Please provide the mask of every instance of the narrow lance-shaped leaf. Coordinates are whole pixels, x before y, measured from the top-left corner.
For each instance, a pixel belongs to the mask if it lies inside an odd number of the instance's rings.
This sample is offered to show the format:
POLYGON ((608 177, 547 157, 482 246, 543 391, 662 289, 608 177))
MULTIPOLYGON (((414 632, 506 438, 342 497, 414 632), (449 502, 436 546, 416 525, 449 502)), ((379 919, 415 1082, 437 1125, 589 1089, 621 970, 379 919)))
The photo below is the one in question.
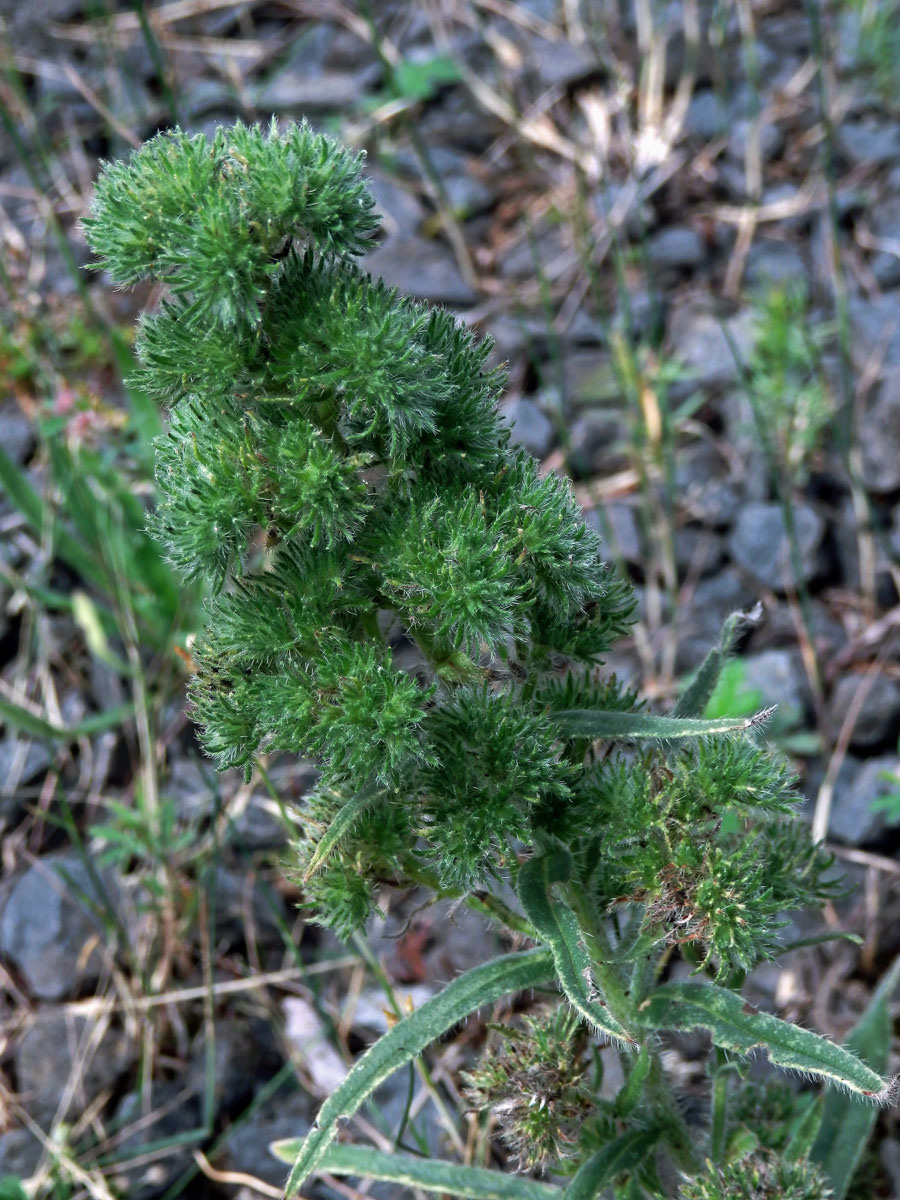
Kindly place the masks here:
POLYGON ((304 873, 304 881, 308 881, 319 869, 364 812, 379 798, 385 794, 385 789, 368 788, 360 791, 343 804, 316 845, 315 850, 304 873))
POLYGON ((768 1014, 755 1011, 737 994, 711 984, 685 982, 661 985, 639 1008, 640 1017, 648 1028, 685 1030, 703 1028, 709 1031, 714 1043, 724 1049, 745 1054, 756 1048, 764 1048, 775 1065, 824 1078, 866 1099, 882 1104, 894 1103, 897 1093, 897 1081, 886 1081, 847 1050, 812 1032, 768 1014))
POLYGON ((739 634, 745 626, 758 624, 762 616, 762 605, 758 603, 750 612, 737 611, 729 615, 723 625, 718 645, 709 651, 692 681, 681 696, 670 714, 674 717, 689 718, 702 715, 714 692, 724 665, 739 634))
POLYGON ((635 1169, 645 1162, 648 1153, 658 1139, 658 1132, 651 1130, 633 1130, 614 1139, 591 1157, 581 1166, 564 1193, 563 1200, 597 1200, 606 1187, 625 1171, 635 1169))
POLYGON ((569 882, 572 864, 570 855, 562 846, 547 853, 536 856, 521 866, 518 875, 518 894, 525 912, 541 939, 549 945, 561 987, 569 1002, 579 1015, 595 1029, 613 1039, 634 1045, 635 1040, 612 1015, 600 998, 592 973, 591 961, 583 935, 574 912, 562 901, 550 895, 552 884, 569 882))
POLYGON ((726 718, 711 720, 662 716, 652 714, 584 709, 565 710, 548 714, 563 735, 594 738, 678 740, 719 734, 744 732, 761 725, 770 717, 775 707, 769 707, 748 718, 726 718))
POLYGON ((320 1167, 324 1154, 336 1135, 338 1121, 352 1116, 379 1085, 396 1070, 413 1060, 433 1041, 480 1007, 511 993, 538 986, 553 979, 553 959, 548 951, 534 950, 505 956, 466 972, 381 1037, 356 1063, 336 1090, 322 1106, 312 1129, 303 1142, 286 1185, 286 1195, 291 1196, 311 1173, 320 1167))
MULTIPOLYGON (((835 1200, 843 1200, 877 1118, 877 1111, 872 1107, 855 1104, 847 1097, 834 1092, 826 1097, 822 1119, 810 1155, 811 1159, 823 1167, 831 1183, 835 1200)), ((900 981, 900 956, 898 956, 880 982, 864 1013, 848 1037, 848 1046, 877 1071, 886 1067, 891 1040, 892 1024, 887 1005, 900 981)))
MULTIPOLYGON (((562 1200, 562 1190, 556 1186, 523 1177, 477 1167, 396 1153, 388 1153, 365 1147, 341 1144, 328 1147, 320 1164, 320 1170, 331 1174, 364 1177, 428 1191, 444 1193, 466 1200, 562 1200)), ((282 1161, 294 1163, 302 1144, 297 1138, 273 1143, 268 1149, 282 1161)))

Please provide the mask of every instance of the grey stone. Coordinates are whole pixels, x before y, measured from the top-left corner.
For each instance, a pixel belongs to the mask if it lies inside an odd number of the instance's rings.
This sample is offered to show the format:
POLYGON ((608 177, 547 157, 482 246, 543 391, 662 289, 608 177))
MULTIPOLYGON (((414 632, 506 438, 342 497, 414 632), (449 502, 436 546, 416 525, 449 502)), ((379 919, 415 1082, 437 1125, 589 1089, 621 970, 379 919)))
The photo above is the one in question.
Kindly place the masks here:
POLYGON ((882 776, 886 774, 896 777, 898 764, 896 755, 868 759, 863 762, 848 755, 841 766, 834 788, 828 828, 830 836, 847 843, 861 845, 877 842, 886 829, 885 814, 872 810, 873 802, 897 788, 882 776))
POLYGON ((43 1149, 41 1144, 31 1132, 22 1128, 12 1128, 0 1134, 0 1177, 8 1175, 22 1179, 28 1178, 34 1174, 41 1160, 43 1149))
POLYGON ((287 913, 282 896, 271 888, 263 889, 254 874, 220 865, 215 874, 215 891, 217 928, 220 938, 234 946, 240 945, 251 938, 261 946, 270 945, 276 947, 281 945, 281 931, 288 923, 287 913))
POLYGON ((305 1137, 311 1127, 318 1102, 303 1092, 285 1089, 279 1092, 227 1133, 220 1152, 213 1161, 220 1168, 249 1174, 275 1187, 283 1187, 288 1171, 286 1165, 269 1152, 269 1146, 275 1141, 305 1137))
POLYGON ((603 505, 601 509, 588 511, 585 515, 586 523, 590 526, 597 529, 608 543, 610 553, 616 558, 621 557, 626 562, 633 564, 642 563, 643 555, 640 531, 633 506, 627 502, 613 501, 603 505))
POLYGON ((855 296, 850 299, 849 306, 853 339, 854 360, 858 369, 862 372, 876 355, 886 366, 900 366, 900 295, 895 291, 872 297, 855 296))
MULTIPOLYGON (((0 739, 0 814, 11 818, 28 797, 26 785, 47 769, 52 761, 51 752, 44 743, 13 736, 0 739)), ((0 630, 6 623, 0 619, 0 630)))
MULTIPOLYGON (((77 855, 65 853, 45 857, 33 864, 12 887, 0 919, 0 953, 18 966, 31 993, 40 999, 59 1000, 96 981, 104 968, 103 944, 105 936, 99 917, 82 900, 82 893, 101 907, 104 903, 85 864, 77 855), (98 943, 85 955, 88 942, 98 943)), ((108 896, 114 904, 118 893, 114 879, 107 871, 101 875, 108 896)))
POLYGON ((424 217, 424 209, 417 196, 408 188, 401 185, 397 180, 377 170, 367 170, 367 179, 376 203, 376 210, 382 216, 384 229, 389 238, 399 235, 408 235, 417 232, 424 217))
MULTIPOLYGON (((795 584, 789 541, 781 504, 752 502, 741 509, 728 543, 729 550, 734 561, 762 585, 776 592, 785 592, 795 584)), ((806 503, 800 502, 793 506, 793 519, 802 581, 809 582, 818 571, 818 552, 824 530, 824 523, 820 515, 806 503)))
POLYGON ((478 294, 464 281, 452 252, 441 244, 413 236, 400 235, 389 239, 367 255, 365 262, 366 270, 374 276, 382 276, 389 285, 397 287, 402 293, 451 306, 470 306, 478 300, 478 294))
POLYGON ((570 449, 567 460, 568 469, 575 479, 586 479, 610 469, 621 456, 625 440, 625 431, 618 414, 608 413, 598 409, 585 412, 573 422, 570 428, 570 449))
MULTIPOLYGON (((271 1026, 261 1018, 244 1015, 240 1018, 233 1017, 216 1020, 214 1029, 212 1098, 216 1113, 234 1116, 241 1112, 251 1100, 255 1090, 279 1069, 281 1061, 271 1026)), ((194 1042, 188 1064, 186 1082, 197 1095, 204 1094, 208 1077, 207 1048, 204 1029, 194 1042)))
POLYGON ((691 525, 677 528, 674 534, 674 549, 676 565, 681 578, 700 578, 710 575, 719 567, 723 557, 722 538, 709 529, 691 525))
POLYGON ((732 566, 727 566, 718 573, 700 581, 694 589, 688 603, 680 607, 677 614, 677 636, 676 669, 682 673, 692 670, 702 661, 708 651, 719 642, 722 626, 726 618, 734 611, 748 611, 758 599, 757 593, 732 566))
POLYGON ((727 130, 731 117, 728 107, 717 93, 711 89, 703 89, 694 93, 687 110, 683 127, 686 135, 708 141, 720 136, 727 130))
MULTIPOLYGON (((761 158, 765 161, 778 157, 784 149, 785 137, 783 130, 777 125, 767 122, 760 125, 758 133, 761 158)), ((744 162, 752 130, 752 122, 746 119, 741 119, 734 122, 731 126, 728 143, 728 154, 740 163, 744 162)))
POLYGON ((35 440, 32 425, 15 403, 8 402, 0 406, 0 444, 8 456, 18 463, 24 464, 34 448, 35 440))
MULTIPOLYGON (((128 1093, 117 1106, 114 1116, 114 1125, 125 1134, 116 1144, 117 1166, 110 1172, 109 1181, 115 1194, 127 1196, 129 1200, 154 1200, 164 1194, 183 1173, 194 1165, 190 1146, 174 1144, 163 1150, 145 1154, 141 1152, 153 1144, 174 1139, 201 1125, 201 1113, 198 1098, 179 1082, 164 1080, 153 1087, 149 1116, 144 1112, 143 1098, 139 1092, 128 1093), (128 1159, 136 1160, 135 1165, 129 1165, 128 1159)), ((286 1173, 282 1168, 282 1183, 286 1173)))
POLYGON ((836 740, 847 713, 860 688, 866 689, 849 744, 855 749, 872 749, 895 739, 900 728, 900 684, 880 672, 872 679, 856 672, 840 677, 834 689, 828 705, 828 719, 832 737, 836 740))
POLYGON ((708 441, 699 441, 684 448, 675 461, 675 487, 681 509, 692 519, 714 527, 728 526, 734 520, 741 502, 740 495, 734 483, 729 477, 722 455, 708 441))
POLYGON ((545 87, 567 88, 597 72, 599 64, 596 53, 586 44, 577 45, 567 40, 548 41, 540 36, 531 41, 531 59, 541 83, 545 87))
POLYGON ((873 401, 869 403, 863 417, 859 423, 859 435, 861 458, 861 473, 863 482, 868 489, 875 492, 890 492, 900 487, 900 365, 886 371, 873 401))
POLYGON ((544 458, 552 447, 555 439, 555 426, 534 402, 523 397, 515 396, 505 401, 501 407, 502 415, 512 431, 512 442, 522 446, 537 458, 544 458))
MULTIPOLYGON (((603 351, 586 349, 569 352, 563 363, 566 403, 595 409, 603 402, 619 402, 621 385, 616 378, 609 355, 603 351)), ((573 444, 576 437, 572 432, 573 444)))
POLYGON ((752 347, 754 338, 754 318, 750 310, 744 310, 732 317, 721 319, 704 307, 686 304, 673 306, 667 338, 670 353, 684 366, 687 384, 692 386, 717 387, 733 382, 738 376, 737 354, 739 360, 745 361, 752 347))
POLYGON ((18 1089, 27 1113, 47 1132, 55 1120, 64 1120, 80 1113, 103 1092, 111 1088, 136 1061, 135 1049, 121 1030, 110 1027, 98 1037, 100 1027, 95 1020, 79 1016, 39 1010, 34 1021, 15 1046, 13 1052, 18 1089))
POLYGON ((745 281, 752 287, 781 286, 793 284, 805 285, 808 278, 808 269, 801 253, 793 243, 782 240, 764 238, 755 240, 748 255, 745 273, 745 281))
POLYGON ((302 66, 287 67, 257 90, 254 107, 263 112, 295 112, 299 115, 304 112, 345 111, 355 106, 363 95, 381 76, 381 68, 376 64, 370 64, 354 71, 317 70, 302 66))
POLYGON ((858 121, 846 120, 838 124, 835 134, 837 151, 852 166, 882 166, 900 160, 900 127, 892 120, 880 120, 873 117, 866 117, 858 121))
POLYGON ((688 227, 671 227, 654 234, 648 241, 646 252, 649 265, 658 270, 694 268, 703 264, 707 256, 707 246, 701 235, 696 231, 688 227))
POLYGON ((778 704, 776 719, 780 725, 795 724, 804 716, 809 704, 809 691, 801 659, 798 653, 792 650, 772 648, 755 654, 742 655, 740 660, 744 669, 746 686, 759 692, 764 705, 778 704))

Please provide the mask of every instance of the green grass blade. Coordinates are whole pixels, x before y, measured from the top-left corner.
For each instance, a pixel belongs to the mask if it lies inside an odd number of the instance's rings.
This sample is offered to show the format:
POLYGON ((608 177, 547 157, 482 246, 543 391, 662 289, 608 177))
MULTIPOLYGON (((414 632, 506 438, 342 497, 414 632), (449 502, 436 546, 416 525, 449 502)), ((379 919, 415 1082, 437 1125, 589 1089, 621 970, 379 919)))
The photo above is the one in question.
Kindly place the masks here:
MULTIPOLYGON (((428 1191, 447 1193, 465 1200, 561 1200, 562 1192, 558 1187, 523 1177, 466 1165, 379 1151, 371 1148, 341 1144, 329 1146, 320 1164, 320 1170, 331 1174, 364 1177, 428 1191)), ((273 1143, 269 1148, 276 1157, 288 1163, 294 1163, 302 1144, 300 1140, 292 1139, 273 1143)))
POLYGON ((715 720, 706 720, 617 711, 581 710, 566 710, 549 714, 565 736, 626 739, 657 739, 664 740, 692 738, 725 733, 743 732, 760 725, 772 714, 775 708, 767 708, 748 718, 726 718, 715 720))
MULTIPOLYGON (((53 515, 24 472, 0 446, 0 486, 7 494, 11 502, 38 535, 44 534, 53 521, 53 515)), ((64 529, 57 527, 54 532, 54 546, 57 554, 86 581, 97 583, 102 586, 105 582, 102 570, 84 549, 81 543, 64 529)))
POLYGON ((5 697, 0 696, 0 723, 38 740, 67 742, 92 735, 118 725, 133 715, 133 705, 125 704, 90 716, 72 726, 62 728, 35 714, 29 709, 5 697))
POLYGON ((344 803, 317 844, 316 849, 307 867, 303 877, 304 881, 308 881, 317 871, 360 817, 377 799, 385 794, 385 789, 368 788, 360 792, 344 803))
POLYGON ((764 1048, 775 1065, 818 1076, 876 1104, 893 1104, 897 1099, 898 1079, 886 1081, 849 1051, 810 1031, 749 1007, 739 994, 708 983, 686 982, 663 984, 640 1006, 639 1013, 649 1028, 688 1030, 703 1028, 709 1031, 714 1043, 724 1049, 745 1054, 756 1048, 764 1048))
POLYGON ((634 1130, 619 1136, 587 1160, 580 1168, 564 1192, 563 1200, 597 1200, 603 1190, 611 1184, 617 1176, 628 1170, 633 1170, 644 1163, 650 1150, 658 1139, 658 1133, 650 1130, 634 1130))
POLYGON ((617 1041, 635 1045, 635 1040, 616 1020, 602 1001, 593 977, 590 956, 575 914, 569 906, 550 894, 553 884, 568 882, 571 874, 571 858, 567 850, 561 847, 547 853, 533 857, 520 868, 518 874, 518 896, 525 912, 540 937, 550 948, 561 988, 572 1007, 594 1029, 617 1041))
MULTIPOLYGON (((843 1200, 872 1131, 878 1112, 872 1107, 853 1104, 849 1098, 839 1093, 831 1093, 826 1097, 823 1115, 810 1157, 822 1166, 830 1180, 835 1200, 843 1200)), ((888 1003, 900 982, 900 956, 898 956, 879 984, 866 1010, 848 1037, 848 1046, 875 1071, 883 1071, 886 1067, 892 1032, 888 1003)))
POLYGON ((324 1155, 337 1133, 339 1120, 351 1117, 379 1085, 395 1071, 415 1059, 433 1041, 480 1007, 506 995, 546 983, 554 977, 553 960, 549 951, 533 950, 504 956, 464 973, 412 1014, 400 1021, 377 1041, 353 1067, 337 1089, 322 1106, 311 1131, 303 1141, 286 1184, 286 1197, 294 1194, 308 1176, 320 1168, 324 1155))

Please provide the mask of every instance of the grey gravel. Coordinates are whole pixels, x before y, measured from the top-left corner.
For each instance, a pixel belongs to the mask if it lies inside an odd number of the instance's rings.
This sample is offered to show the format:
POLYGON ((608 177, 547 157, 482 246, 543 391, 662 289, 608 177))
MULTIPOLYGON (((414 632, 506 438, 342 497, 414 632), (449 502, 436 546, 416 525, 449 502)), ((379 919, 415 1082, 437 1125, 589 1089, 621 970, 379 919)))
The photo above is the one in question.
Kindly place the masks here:
POLYGON ((503 402, 501 409, 502 415, 512 431, 512 441, 526 449, 537 458, 544 458, 552 447, 555 439, 555 428, 550 420, 532 400, 519 396, 515 396, 503 402))
MULTIPOLYGON (((30 867, 12 887, 0 920, 0 953, 19 968, 32 995, 40 999, 59 1000, 97 981, 104 968, 103 946, 105 935, 100 919, 81 899, 82 893, 101 906, 103 901, 84 862, 74 853, 47 855, 30 867), (85 954, 87 944, 97 941, 96 945, 85 954)), ((111 873, 103 872, 102 879, 108 895, 115 898, 118 892, 111 873)))
POLYGON ((36 1020, 15 1045, 13 1053, 18 1091, 24 1096, 27 1112, 46 1132, 52 1123, 82 1113, 89 1102, 101 1092, 111 1088, 135 1064, 137 1056, 130 1041, 120 1029, 104 1029, 94 1018, 39 1011, 36 1020))
POLYGON ((864 696, 849 744, 855 749, 872 749, 895 739, 900 728, 900 684, 882 673, 868 679, 860 673, 851 673, 839 678, 828 704, 828 719, 832 738, 836 740, 847 713, 860 688, 864 688, 864 696))
POLYGON ((780 723, 795 723, 803 718, 809 705, 809 691, 801 659, 797 650, 774 648, 754 654, 741 655, 741 661, 745 674, 745 684, 748 688, 759 691, 763 705, 778 704, 777 718, 780 723))
POLYGON ((704 308, 685 304, 673 306, 667 337, 671 352, 684 367, 688 383, 694 386, 715 387, 730 383, 738 377, 738 366, 735 355, 741 360, 746 360, 754 340, 754 319, 751 312, 743 310, 734 316, 720 320, 718 316, 704 308))
POLYGON ((247 1119, 234 1127, 226 1136, 221 1152, 213 1161, 217 1167, 250 1174, 275 1187, 283 1186, 288 1172, 286 1165, 269 1152, 270 1143, 280 1140, 305 1137, 311 1127, 318 1103, 301 1091, 285 1089, 264 1104, 247 1119))
POLYGON ((861 472, 863 482, 868 489, 877 492, 890 492, 900 487, 900 366, 886 370, 874 400, 868 406, 858 425, 861 459, 861 472))
POLYGON ((402 234, 376 248, 365 257, 365 269, 374 276, 382 276, 389 285, 397 287, 400 291, 418 298, 453 306, 470 306, 476 302, 478 294, 464 281, 451 251, 442 244, 422 238, 402 234))
POLYGON ((838 124, 835 132, 836 144, 839 154, 852 166, 865 166, 870 167, 890 164, 900 159, 900 127, 892 120, 880 120, 873 117, 867 117, 857 121, 845 121, 838 124))
POLYGON ((609 556, 624 559, 626 563, 636 564, 641 562, 643 557, 642 542, 638 522, 632 505, 625 502, 614 501, 603 505, 601 509, 588 511, 585 515, 586 523, 599 531, 607 543, 609 556))
POLYGON ((864 845, 878 841, 887 827, 883 813, 871 811, 873 802, 897 787, 882 777, 885 773, 896 775, 898 763, 896 755, 871 758, 864 761, 849 755, 845 758, 837 777, 833 793, 828 829, 830 836, 852 845, 864 845))
POLYGON ((705 241, 697 231, 688 227, 678 227, 665 229, 653 235, 648 241, 646 251, 649 266, 658 270, 696 268, 703 264, 707 257, 707 247, 705 241))
MULTIPOLYGON (((763 586, 777 592, 785 592, 796 584, 784 514, 780 504, 755 502, 741 508, 728 544, 733 560, 763 586)), ((792 508, 799 563, 800 580, 808 583, 818 571, 818 551, 824 531, 824 520, 808 503, 800 502, 792 508)))

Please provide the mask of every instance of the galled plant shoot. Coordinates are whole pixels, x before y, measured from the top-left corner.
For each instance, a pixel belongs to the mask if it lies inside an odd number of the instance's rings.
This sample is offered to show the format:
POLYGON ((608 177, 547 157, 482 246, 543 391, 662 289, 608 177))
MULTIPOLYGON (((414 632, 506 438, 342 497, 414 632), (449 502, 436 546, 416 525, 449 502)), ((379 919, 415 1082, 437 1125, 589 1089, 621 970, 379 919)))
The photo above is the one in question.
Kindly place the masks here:
POLYGON ((809 1200, 830 1195, 821 1095, 784 1088, 749 1106, 743 1056, 763 1047, 772 1063, 852 1093, 847 1112, 892 1100, 895 1088, 853 1054, 814 1033, 755 1010, 739 994, 745 972, 778 950, 782 913, 821 902, 832 892, 827 860, 796 819, 791 771, 757 739, 761 719, 706 721, 701 717, 744 616, 736 613, 672 713, 657 716, 601 668, 604 653, 630 627, 632 590, 608 565, 566 482, 512 447, 496 408, 505 377, 487 365, 490 348, 447 313, 415 303, 368 276, 356 261, 379 225, 359 158, 302 123, 282 131, 234 125, 214 136, 165 133, 102 172, 86 231, 101 265, 123 286, 150 277, 168 285, 168 298, 139 324, 141 383, 169 407, 169 430, 157 445, 160 500, 152 523, 173 565, 211 590, 190 695, 206 748, 220 766, 253 769, 257 755, 284 750, 315 759, 322 779, 305 801, 300 873, 314 918, 345 936, 363 926, 385 881, 464 900, 534 944, 467 972, 394 1027, 358 1061, 303 1141, 280 1149, 292 1157, 289 1194, 317 1171, 367 1176, 469 1197, 779 1197, 809 1200), (355 1113, 383 1080, 478 1008, 523 989, 542 989, 546 1001, 520 1025, 495 1031, 465 1081, 472 1106, 494 1113, 514 1167, 543 1169, 544 1179, 337 1143, 338 1123, 355 1113), (698 1029, 711 1036, 709 1116, 689 1126, 663 1066, 664 1032, 698 1029), (624 1077, 619 1094, 601 1096, 590 1045, 618 1046, 624 1077), (419 650, 412 667, 398 667, 391 650, 402 642, 419 650), (507 880, 517 889, 518 912, 499 897, 507 880))

